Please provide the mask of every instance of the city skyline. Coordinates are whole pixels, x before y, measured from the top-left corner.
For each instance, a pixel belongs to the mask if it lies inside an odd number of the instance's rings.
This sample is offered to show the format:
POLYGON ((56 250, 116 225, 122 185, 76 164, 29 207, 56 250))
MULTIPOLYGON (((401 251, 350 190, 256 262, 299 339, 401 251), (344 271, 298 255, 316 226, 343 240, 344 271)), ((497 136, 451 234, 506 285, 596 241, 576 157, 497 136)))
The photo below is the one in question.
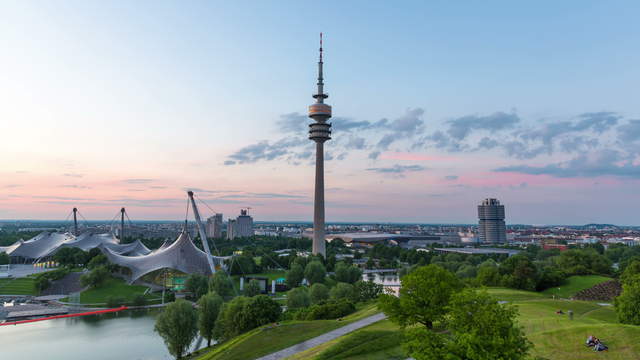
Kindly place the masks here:
MULTIPOLYGON (((523 4, 502 3, 499 12, 493 7, 414 3, 399 10, 388 4, 373 4, 362 17, 362 5, 328 1, 326 21, 314 25, 299 15, 313 11, 313 3, 254 4, 254 12, 226 3, 193 3, 189 5, 114 2, 107 4, 68 2, 53 4, 6 3, 0 6, 0 43, 13 54, 0 60, 0 76, 5 79, 0 96, 0 117, 5 137, 0 147, 0 219, 62 219, 76 206, 89 220, 110 219, 124 205, 133 219, 181 219, 185 209, 184 190, 191 189, 217 212, 231 214, 249 206, 257 220, 311 221, 313 212, 313 145, 307 138, 306 106, 316 78, 317 33, 325 32, 326 76, 335 113, 331 145, 325 154, 326 222, 369 222, 476 223, 478 201, 496 197, 509 208, 507 223, 540 224, 607 223, 639 226, 634 212, 640 168, 640 115, 633 90, 640 79, 640 52, 632 46, 640 31, 632 16, 638 3, 568 2, 554 5, 554 12, 523 4)), ((214 213, 202 208, 205 219, 214 213)))

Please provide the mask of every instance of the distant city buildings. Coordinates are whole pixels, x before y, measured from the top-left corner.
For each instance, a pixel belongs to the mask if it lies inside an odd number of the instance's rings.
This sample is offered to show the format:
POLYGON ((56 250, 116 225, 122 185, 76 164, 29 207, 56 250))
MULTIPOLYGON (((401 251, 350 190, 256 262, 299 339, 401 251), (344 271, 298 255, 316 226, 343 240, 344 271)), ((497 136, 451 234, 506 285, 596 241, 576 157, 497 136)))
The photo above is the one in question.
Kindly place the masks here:
POLYGON ((221 238, 222 236, 223 218, 223 214, 217 212, 215 215, 207 219, 206 228, 206 233, 207 237, 212 238, 221 238))
POLYGON ((229 219, 227 226, 227 239, 231 240, 237 237, 249 237, 254 236, 253 219, 248 213, 247 209, 242 209, 240 215, 235 219, 229 219))
POLYGON ((497 199, 491 198, 486 198, 478 207, 479 226, 478 228, 479 238, 480 242, 487 243, 506 243, 506 235, 505 214, 504 205, 501 205, 497 199))

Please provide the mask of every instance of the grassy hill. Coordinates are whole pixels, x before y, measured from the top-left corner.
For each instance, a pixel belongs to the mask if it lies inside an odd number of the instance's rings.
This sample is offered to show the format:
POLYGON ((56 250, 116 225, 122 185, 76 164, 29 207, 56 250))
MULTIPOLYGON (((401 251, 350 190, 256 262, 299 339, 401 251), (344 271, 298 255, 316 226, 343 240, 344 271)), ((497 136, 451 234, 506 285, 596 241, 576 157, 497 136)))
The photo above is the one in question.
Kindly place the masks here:
POLYGON ((0 279, 0 294, 13 295, 37 295, 37 292, 35 286, 33 277, 26 277, 24 278, 10 278, 0 279))
POLYGON ((553 296, 561 298, 570 298, 578 292, 582 290, 590 288, 598 284, 611 280, 611 278, 595 275, 586 275, 582 276, 572 276, 566 279, 564 283, 557 287, 549 288, 542 292, 544 295, 553 296))
MULTIPOLYGON (((640 359, 640 326, 630 326, 617 323, 614 308, 607 306, 601 306, 594 302, 559 300, 550 299, 547 294, 500 288, 492 288, 487 290, 499 300, 508 301, 517 305, 520 313, 519 322, 534 345, 532 355, 551 360, 577 360, 600 359, 620 360, 627 359, 640 359), (597 353, 583 344, 590 333, 600 338, 609 346, 610 351, 597 353), (566 314, 569 309, 575 313, 572 321, 566 314), (559 315, 555 312, 561 309, 566 315, 559 315)), ((361 329, 343 337, 288 358, 292 360, 313 359, 317 360, 330 359, 356 360, 373 359, 405 359, 400 346, 400 334, 398 327, 389 321, 385 320, 361 329)), ((595 280, 592 278, 587 280, 573 279, 574 289, 595 280)))

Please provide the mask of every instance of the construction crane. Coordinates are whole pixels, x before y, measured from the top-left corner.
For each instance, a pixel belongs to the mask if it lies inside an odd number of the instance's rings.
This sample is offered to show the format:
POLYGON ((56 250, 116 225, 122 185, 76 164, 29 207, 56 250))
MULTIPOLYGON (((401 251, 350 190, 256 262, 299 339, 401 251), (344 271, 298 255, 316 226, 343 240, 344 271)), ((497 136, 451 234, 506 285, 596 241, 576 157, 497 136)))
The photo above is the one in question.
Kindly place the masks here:
POLYGON ((192 205, 193 210, 199 232, 202 242, 203 247, 207 255, 207 259, 213 275, 216 272, 214 263, 211 254, 208 244, 205 229, 200 217, 198 209, 194 199, 194 195, 193 191, 188 191, 187 193, 192 205))

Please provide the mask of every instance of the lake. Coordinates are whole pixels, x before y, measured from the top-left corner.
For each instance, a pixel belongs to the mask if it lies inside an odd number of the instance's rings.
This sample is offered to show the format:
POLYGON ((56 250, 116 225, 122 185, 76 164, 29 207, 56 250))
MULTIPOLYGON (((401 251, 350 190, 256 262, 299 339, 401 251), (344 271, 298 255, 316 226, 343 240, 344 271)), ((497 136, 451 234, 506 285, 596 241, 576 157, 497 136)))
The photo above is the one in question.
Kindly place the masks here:
MULTIPOLYGON (((12 359, 82 360, 86 359, 99 360, 127 359, 132 360, 165 360, 174 359, 168 352, 162 339, 154 330, 155 318, 160 311, 150 310, 123 311, 118 313, 87 316, 74 318, 57 319, 11 326, 0 326, 0 359, 12 359)), ((202 341, 202 345, 206 345, 206 341, 202 341)))

